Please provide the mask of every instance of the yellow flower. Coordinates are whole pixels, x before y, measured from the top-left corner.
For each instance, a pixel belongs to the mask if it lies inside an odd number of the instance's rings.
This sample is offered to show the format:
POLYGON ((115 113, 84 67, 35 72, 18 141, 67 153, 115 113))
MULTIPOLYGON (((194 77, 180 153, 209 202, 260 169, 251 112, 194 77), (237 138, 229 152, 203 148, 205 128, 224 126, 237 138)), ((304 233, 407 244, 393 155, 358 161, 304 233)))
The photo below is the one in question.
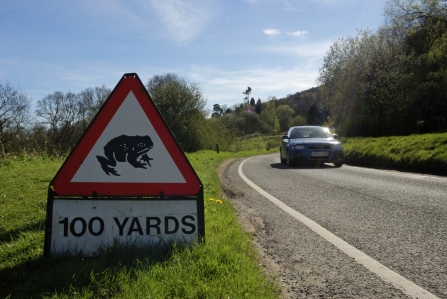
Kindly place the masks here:
POLYGON ((216 203, 221 204, 222 204, 222 201, 220 200, 216 200, 216 203))
POLYGON ((214 198, 209 198, 210 201, 214 201, 214 198))

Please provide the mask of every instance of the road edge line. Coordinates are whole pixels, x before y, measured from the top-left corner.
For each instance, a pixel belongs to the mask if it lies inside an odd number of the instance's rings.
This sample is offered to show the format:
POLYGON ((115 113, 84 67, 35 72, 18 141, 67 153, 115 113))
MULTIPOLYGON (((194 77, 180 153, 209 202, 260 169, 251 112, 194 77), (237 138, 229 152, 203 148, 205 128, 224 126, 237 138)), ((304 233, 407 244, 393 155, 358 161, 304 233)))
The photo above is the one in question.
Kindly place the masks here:
POLYGON ((265 191, 250 180, 243 174, 242 168, 245 162, 253 158, 253 157, 243 160, 238 168, 238 174, 249 186, 287 213, 305 225, 313 231, 336 247, 360 264, 378 276, 383 280, 391 284, 402 291, 409 296, 413 298, 439 299, 438 297, 385 266, 380 263, 369 256, 335 235, 314 221, 290 207, 265 191))

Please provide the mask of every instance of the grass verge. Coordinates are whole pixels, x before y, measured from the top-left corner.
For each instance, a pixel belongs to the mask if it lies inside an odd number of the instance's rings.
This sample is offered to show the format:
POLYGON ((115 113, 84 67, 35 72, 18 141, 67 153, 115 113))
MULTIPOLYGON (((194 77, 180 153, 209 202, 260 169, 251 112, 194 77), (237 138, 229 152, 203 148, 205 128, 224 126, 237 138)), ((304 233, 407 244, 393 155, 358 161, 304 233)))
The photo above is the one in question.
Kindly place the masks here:
POLYGON ((342 140, 345 153, 345 162, 349 164, 375 166, 387 168, 402 168, 417 171, 447 174, 447 133, 434 133, 418 135, 382 137, 376 138, 345 138, 342 140))
POLYGON ((43 258, 44 227, 46 210, 47 185, 61 165, 62 161, 52 158, 32 157, 23 158, 13 157, 0 161, 0 298, 275 298, 279 297, 279 288, 270 278, 265 276, 258 264, 256 251, 250 239, 250 235, 243 231, 237 221, 231 202, 221 198, 220 182, 216 169, 226 159, 256 155, 266 153, 264 139, 256 141, 250 140, 257 149, 237 153, 202 151, 186 155, 204 184, 206 242, 187 247, 153 248, 143 248, 127 245, 117 244, 103 249, 97 258, 87 259, 66 257, 50 258, 43 258))

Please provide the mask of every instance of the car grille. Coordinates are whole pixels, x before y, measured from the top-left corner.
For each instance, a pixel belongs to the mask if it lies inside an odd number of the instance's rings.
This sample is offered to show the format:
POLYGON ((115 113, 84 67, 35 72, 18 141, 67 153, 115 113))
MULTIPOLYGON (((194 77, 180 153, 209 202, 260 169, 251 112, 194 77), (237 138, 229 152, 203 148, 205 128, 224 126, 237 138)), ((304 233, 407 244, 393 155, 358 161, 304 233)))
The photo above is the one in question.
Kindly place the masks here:
POLYGON ((330 145, 309 145, 306 147, 310 150, 326 150, 330 149, 330 145))

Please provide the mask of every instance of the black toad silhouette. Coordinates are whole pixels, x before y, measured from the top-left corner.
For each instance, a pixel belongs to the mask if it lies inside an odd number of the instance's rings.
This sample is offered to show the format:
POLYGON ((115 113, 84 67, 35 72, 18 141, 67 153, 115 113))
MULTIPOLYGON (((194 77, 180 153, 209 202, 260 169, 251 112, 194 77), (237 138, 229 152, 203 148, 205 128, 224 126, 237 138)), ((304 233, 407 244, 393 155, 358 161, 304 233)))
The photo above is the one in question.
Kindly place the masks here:
POLYGON ((153 143, 151 139, 148 135, 142 136, 133 136, 121 135, 110 140, 104 147, 104 153, 105 157, 97 155, 97 158, 104 172, 108 175, 112 174, 116 176, 120 176, 114 168, 117 164, 117 162, 127 162, 136 168, 141 168, 148 169, 144 166, 148 165, 151 168, 150 160, 154 160, 148 157, 147 152, 153 147, 153 143))

